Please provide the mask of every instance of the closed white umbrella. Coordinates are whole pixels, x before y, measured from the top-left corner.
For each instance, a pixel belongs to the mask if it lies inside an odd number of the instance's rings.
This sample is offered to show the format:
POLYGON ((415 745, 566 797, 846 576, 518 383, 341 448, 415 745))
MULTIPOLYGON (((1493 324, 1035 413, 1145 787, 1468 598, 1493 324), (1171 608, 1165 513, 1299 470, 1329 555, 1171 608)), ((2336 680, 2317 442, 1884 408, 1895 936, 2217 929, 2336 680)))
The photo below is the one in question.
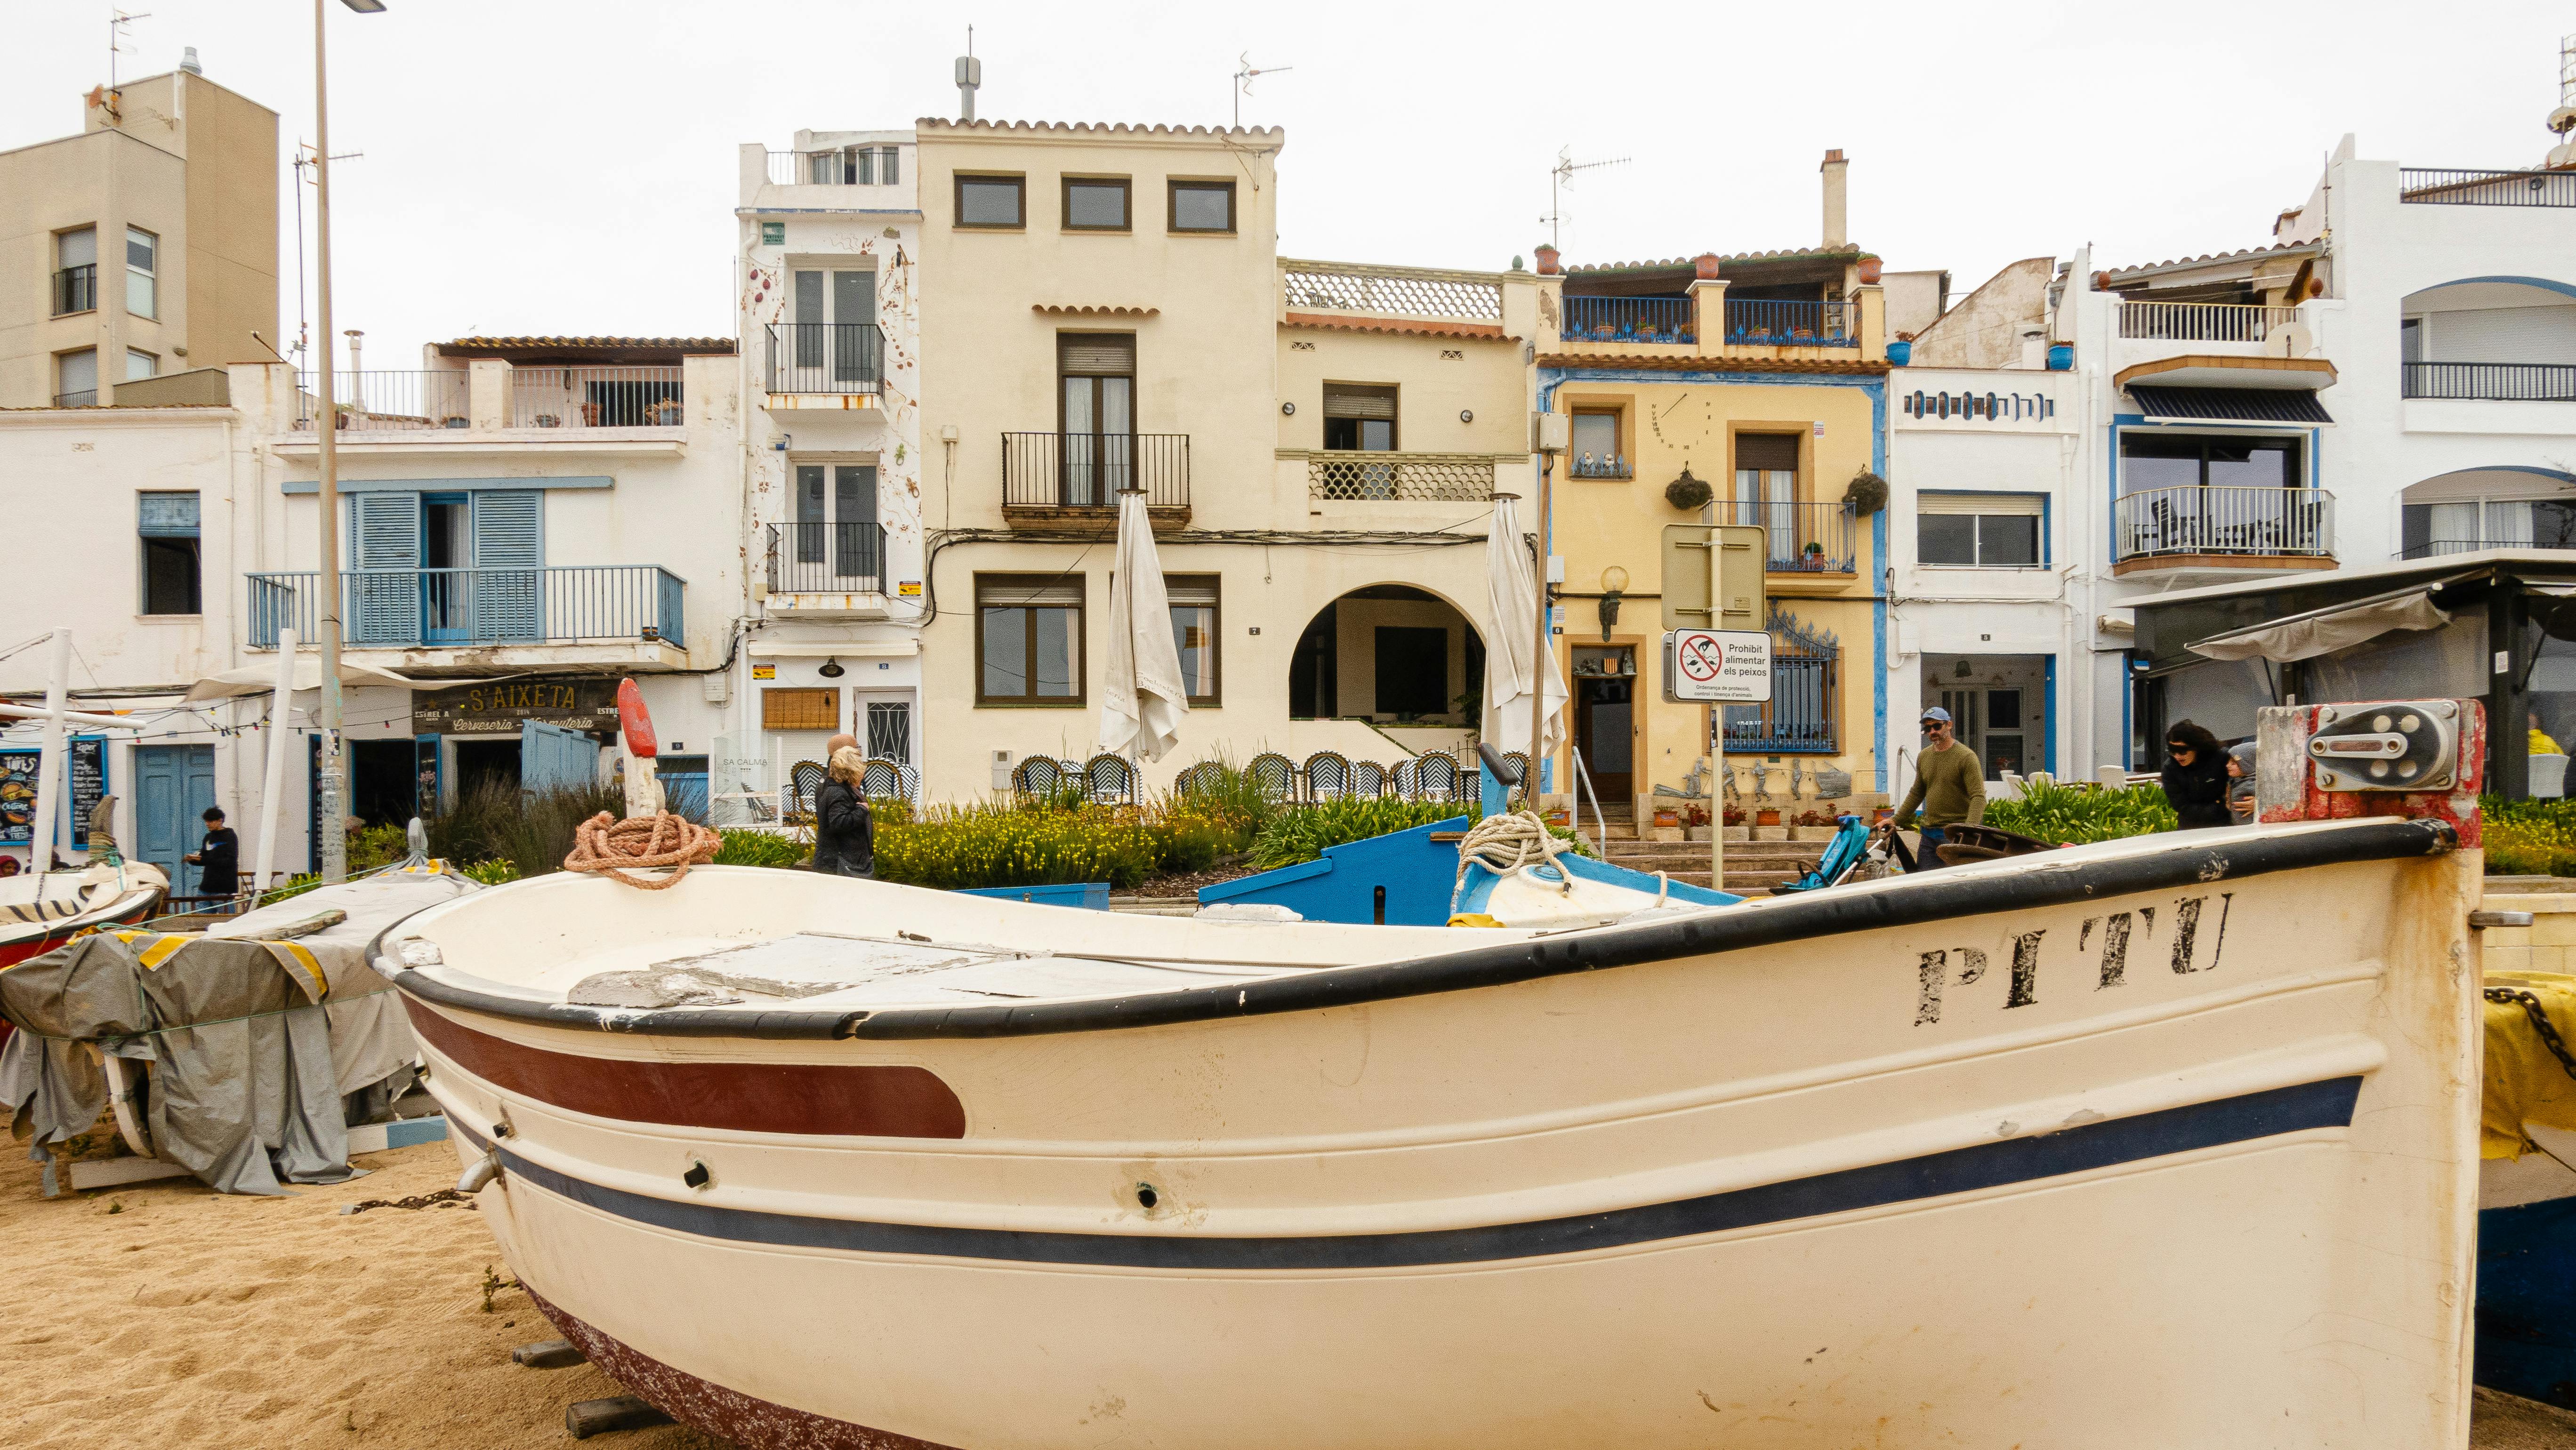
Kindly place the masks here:
POLYGON ((1142 490, 1121 493, 1115 572, 1110 609, 1109 656, 1105 673, 1100 739, 1102 750, 1143 761, 1159 760, 1176 742, 1180 717, 1188 712, 1187 693, 1172 627, 1167 594, 1142 490))
POLYGON ((1531 727, 1537 593, 1534 573, 1516 521, 1515 499, 1508 495, 1495 499, 1488 543, 1490 621, 1487 639, 1482 737, 1501 751, 1530 753, 1535 773, 1537 761, 1553 756, 1566 739, 1563 712, 1568 692, 1552 654, 1538 664, 1544 670, 1545 708, 1544 738, 1540 750, 1531 754, 1528 737, 1518 733, 1531 727))
MULTIPOLYGON (((279 672, 275 664, 261 663, 213 674, 190 685, 184 703, 193 704, 273 692, 277 686, 279 672)), ((444 688, 480 684, 488 681, 463 679, 424 682, 343 658, 338 674, 342 685, 355 687, 444 688)), ((319 689, 322 677, 319 659, 310 655, 295 655, 292 688, 298 692, 319 689)))

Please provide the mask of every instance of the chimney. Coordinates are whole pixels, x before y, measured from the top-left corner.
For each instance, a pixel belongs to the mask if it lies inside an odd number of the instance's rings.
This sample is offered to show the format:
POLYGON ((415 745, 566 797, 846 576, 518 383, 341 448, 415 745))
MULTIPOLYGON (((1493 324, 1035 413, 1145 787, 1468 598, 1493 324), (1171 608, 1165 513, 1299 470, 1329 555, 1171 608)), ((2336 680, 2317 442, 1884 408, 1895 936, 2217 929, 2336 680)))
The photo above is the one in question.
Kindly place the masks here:
POLYGON ((347 348, 351 372, 362 371, 361 355, 363 330, 349 329, 343 333, 348 340, 347 348))
POLYGON ((192 75, 203 76, 203 71, 194 46, 184 47, 184 53, 178 69, 192 75))
POLYGON ((1848 242, 1846 174, 1848 164, 1841 148, 1827 150, 1820 168, 1822 179, 1822 247, 1827 250, 1843 248, 1848 242))
POLYGON ((964 122, 975 121, 975 94, 981 83, 981 61, 970 54, 956 59, 954 71, 956 83, 960 92, 959 119, 964 122))

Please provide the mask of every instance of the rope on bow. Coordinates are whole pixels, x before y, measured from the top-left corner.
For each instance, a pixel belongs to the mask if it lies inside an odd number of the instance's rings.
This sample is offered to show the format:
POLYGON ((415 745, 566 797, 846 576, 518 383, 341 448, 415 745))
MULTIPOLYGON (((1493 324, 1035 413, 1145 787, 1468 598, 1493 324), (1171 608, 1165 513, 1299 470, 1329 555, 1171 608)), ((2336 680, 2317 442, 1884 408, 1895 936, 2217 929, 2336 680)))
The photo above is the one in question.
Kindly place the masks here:
POLYGON ((563 861, 566 871, 597 873, 640 890, 665 890, 683 880, 693 864, 711 864, 722 842, 717 832, 666 810, 653 816, 618 819, 604 811, 578 825, 575 848, 563 861), (665 877, 651 879, 635 876, 620 868, 677 868, 665 877))
POLYGON ((1459 846, 1460 868, 1452 893, 1463 887, 1469 863, 1479 864, 1497 875, 1507 875, 1529 865, 1552 864, 1555 857, 1575 849, 1552 834, 1538 815, 1526 811, 1482 818, 1466 833, 1459 846))

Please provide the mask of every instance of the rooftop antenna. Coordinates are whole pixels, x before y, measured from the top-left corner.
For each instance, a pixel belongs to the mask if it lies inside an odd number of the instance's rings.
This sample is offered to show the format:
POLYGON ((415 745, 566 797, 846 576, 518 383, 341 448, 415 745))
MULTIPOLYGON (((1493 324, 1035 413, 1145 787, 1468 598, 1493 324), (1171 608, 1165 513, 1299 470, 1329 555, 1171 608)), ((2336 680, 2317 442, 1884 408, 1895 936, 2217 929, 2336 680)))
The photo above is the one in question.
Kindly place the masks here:
POLYGON ((125 43, 128 38, 124 29, 131 21, 149 17, 150 13, 130 14, 121 10, 113 10, 110 25, 110 76, 108 87, 111 96, 117 89, 117 56, 124 53, 133 53, 125 43))
MULTIPOLYGON (((306 299, 303 214, 301 197, 303 185, 310 184, 305 172, 314 164, 310 143, 299 143, 292 163, 295 176, 297 259, 299 321, 297 338, 290 350, 295 354, 295 365, 301 372, 309 345, 309 324, 305 308, 306 299)), ((332 160, 359 158, 364 153, 333 153, 332 160)))
POLYGON ((960 121, 972 123, 975 119, 975 94, 981 83, 981 63, 973 54, 973 26, 967 28, 967 54, 957 59, 954 67, 955 81, 960 93, 960 121))
POLYGON ((2576 132, 2576 33, 2561 38, 2561 85, 2560 102, 2547 121, 2547 128, 2559 137, 2559 143, 2548 154, 2544 165, 2552 169, 2576 166, 2576 138, 2569 133, 2576 132))
POLYGON ((1562 217, 1559 193, 1561 188, 1570 188, 1577 173, 1626 163, 1630 158, 1620 157, 1584 163, 1573 163, 1570 158, 1570 147, 1561 148, 1557 162, 1551 170, 1551 212, 1538 220, 1551 227, 1551 247, 1558 247, 1562 217))
POLYGON ((1240 105, 1242 97, 1251 94, 1252 80, 1262 75, 1283 73, 1293 70, 1293 66, 1254 68, 1249 65, 1247 52, 1239 54, 1239 68, 1233 78, 1234 84, 1233 123, 1236 128, 1240 128, 1240 105))

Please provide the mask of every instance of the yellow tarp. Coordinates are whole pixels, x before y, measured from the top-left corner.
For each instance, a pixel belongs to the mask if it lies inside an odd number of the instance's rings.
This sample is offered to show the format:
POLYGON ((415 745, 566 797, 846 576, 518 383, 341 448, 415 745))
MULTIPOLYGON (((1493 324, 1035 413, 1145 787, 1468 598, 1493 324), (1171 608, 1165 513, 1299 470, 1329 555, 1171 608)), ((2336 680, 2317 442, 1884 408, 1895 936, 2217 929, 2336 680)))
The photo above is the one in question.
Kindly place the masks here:
MULTIPOLYGON (((2481 1145, 2482 1158, 2516 1159, 2529 1148, 2522 1126, 2526 1122, 2576 1132, 2576 1083, 2537 1032, 2521 1002, 2484 1002, 2485 1043, 2481 1145)), ((2540 1001, 2543 1011, 2571 1052, 2576 1052, 2576 976, 2524 971, 2487 972, 2486 987, 2529 992, 2540 1001)))

